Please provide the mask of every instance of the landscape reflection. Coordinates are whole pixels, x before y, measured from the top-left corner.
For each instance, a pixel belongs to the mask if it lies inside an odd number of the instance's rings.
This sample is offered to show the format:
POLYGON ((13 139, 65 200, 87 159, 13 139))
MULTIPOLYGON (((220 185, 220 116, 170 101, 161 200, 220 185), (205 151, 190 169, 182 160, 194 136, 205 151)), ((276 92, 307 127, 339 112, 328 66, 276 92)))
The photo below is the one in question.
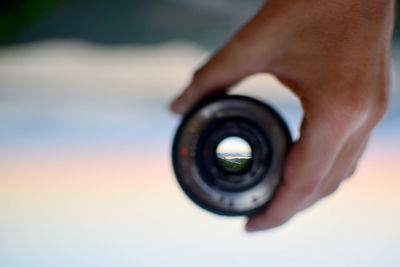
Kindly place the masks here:
POLYGON ((239 137, 227 137, 221 141, 217 147, 216 153, 217 155, 219 165, 225 170, 231 172, 242 171, 248 166, 251 161, 252 157, 252 150, 249 144, 243 139, 239 137))

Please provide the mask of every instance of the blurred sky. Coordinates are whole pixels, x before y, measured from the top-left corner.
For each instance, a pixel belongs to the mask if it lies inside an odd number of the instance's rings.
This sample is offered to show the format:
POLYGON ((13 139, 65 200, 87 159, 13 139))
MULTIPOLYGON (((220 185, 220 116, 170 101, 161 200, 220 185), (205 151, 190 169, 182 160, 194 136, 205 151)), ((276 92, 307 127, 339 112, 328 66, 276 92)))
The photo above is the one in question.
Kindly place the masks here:
MULTIPOLYGON (((199 42, 192 38, 174 38, 146 43, 142 42, 96 42, 83 36, 53 36, 49 30, 59 14, 68 14, 68 4, 61 9, 55 9, 23 33, 14 36, 14 41, 0 48, 0 267, 100 266, 233 266, 256 265, 289 266, 400 266, 400 197, 398 193, 400 166, 399 152, 400 144, 399 51, 396 44, 393 53, 393 84, 390 110, 385 119, 376 130, 356 175, 344 184, 336 194, 300 215, 283 227, 261 234, 245 234, 242 227, 245 220, 239 218, 224 218, 203 211, 188 200, 177 186, 170 162, 170 146, 179 118, 169 113, 167 109, 168 102, 180 91, 189 79, 193 70, 207 58, 215 45, 222 43, 229 29, 223 35, 202 33, 211 41, 199 42)), ((289 123, 292 132, 296 135, 301 113, 299 105, 295 98, 269 75, 257 75, 240 84, 235 92, 251 95, 270 103, 278 109, 289 123)), ((217 10, 213 1, 193 2, 173 0, 171 5, 186 4, 192 8, 204 5, 204 10, 217 10)), ((85 13, 89 7, 98 8, 92 1, 84 1, 81 5, 72 0, 73 9, 85 13)), ((196 22, 199 28, 208 28, 207 11, 196 22)), ((149 7, 168 5, 168 1, 151 1, 149 7)), ((232 18, 232 25, 239 25, 246 17, 232 18)), ((246 9, 249 15, 253 7, 249 5, 246 9)))
POLYGON ((243 139, 239 137, 227 137, 220 142, 217 147, 216 150, 217 153, 246 153, 246 154, 251 156, 252 150, 249 143, 243 139))

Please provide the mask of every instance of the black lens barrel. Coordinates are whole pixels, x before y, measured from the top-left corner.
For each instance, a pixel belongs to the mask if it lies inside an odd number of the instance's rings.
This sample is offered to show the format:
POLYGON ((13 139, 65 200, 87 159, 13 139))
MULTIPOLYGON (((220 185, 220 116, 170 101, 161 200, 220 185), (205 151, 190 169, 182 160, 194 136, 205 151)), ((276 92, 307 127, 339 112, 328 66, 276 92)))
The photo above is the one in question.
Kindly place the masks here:
POLYGON ((276 111, 264 103, 249 97, 233 95, 220 95, 211 97, 195 106, 184 118, 176 133, 173 146, 172 155, 174 170, 178 181, 184 192, 198 205, 208 210, 221 215, 250 215, 265 207, 271 199, 281 179, 284 160, 292 142, 288 128, 276 111), (221 141, 229 137, 240 137, 250 145, 252 155, 250 163, 244 168, 237 171, 232 171, 221 168, 216 155, 216 148, 221 141))

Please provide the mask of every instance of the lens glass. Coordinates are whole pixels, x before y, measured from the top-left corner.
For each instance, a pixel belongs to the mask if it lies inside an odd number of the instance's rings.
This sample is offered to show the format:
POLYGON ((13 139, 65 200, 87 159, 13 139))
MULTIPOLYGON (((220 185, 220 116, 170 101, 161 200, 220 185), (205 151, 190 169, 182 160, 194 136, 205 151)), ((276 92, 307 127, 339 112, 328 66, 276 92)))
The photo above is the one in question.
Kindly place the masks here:
POLYGON ((234 136, 228 137, 222 140, 218 145, 216 150, 216 154, 219 166, 224 170, 232 173, 244 171, 250 165, 252 158, 252 150, 248 142, 242 138, 234 136))

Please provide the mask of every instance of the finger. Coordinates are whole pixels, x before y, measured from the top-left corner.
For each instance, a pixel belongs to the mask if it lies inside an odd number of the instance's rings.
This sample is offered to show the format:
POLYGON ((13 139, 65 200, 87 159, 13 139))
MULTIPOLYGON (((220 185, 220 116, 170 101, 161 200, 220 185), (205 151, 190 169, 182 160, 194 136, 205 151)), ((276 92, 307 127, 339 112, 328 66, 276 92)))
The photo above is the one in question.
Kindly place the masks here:
POLYGON ((302 211, 312 206, 321 199, 326 197, 337 191, 343 181, 349 178, 353 175, 356 170, 357 165, 359 160, 364 152, 368 143, 369 135, 362 137, 357 133, 352 137, 347 140, 331 169, 328 176, 324 180, 316 191, 303 205, 300 210, 302 211))
POLYGON ((182 94, 177 97, 171 104, 170 109, 176 113, 184 113, 197 102, 208 95, 219 91, 223 91, 250 75, 260 72, 273 72, 271 65, 276 53, 270 53, 274 50, 275 44, 275 38, 267 38, 274 35, 268 32, 268 28, 259 26, 266 23, 267 18, 264 13, 265 4, 254 17, 250 19, 248 23, 243 26, 227 44, 208 60, 208 62, 195 73, 191 81, 182 94), (260 40, 260 35, 264 36, 262 43, 260 40))
POLYGON ((254 231, 266 229, 278 226, 290 219, 303 205, 317 189, 321 181, 328 173, 335 161, 338 154, 343 146, 348 135, 348 130, 342 126, 334 119, 327 117, 322 114, 314 113, 316 115, 310 116, 306 116, 303 122, 300 139, 295 143, 289 152, 286 162, 284 172, 283 182, 267 209, 256 215, 250 218, 246 226, 247 231, 254 231))
POLYGON ((173 112, 182 114, 197 102, 208 95, 216 92, 225 90, 240 81, 245 77, 254 73, 256 69, 249 65, 248 62, 255 62, 245 57, 245 54, 240 51, 240 45, 232 41, 229 43, 212 57, 206 64, 197 71, 195 73, 188 87, 171 103, 171 109, 173 112))
POLYGON ((357 133, 356 135, 348 139, 342 149, 337 158, 337 159, 328 175, 308 203, 304 206, 303 210, 307 208, 320 199, 330 195, 338 189, 342 181, 346 180, 352 176, 356 170, 357 165, 368 144, 369 135, 365 137, 361 137, 357 133))

